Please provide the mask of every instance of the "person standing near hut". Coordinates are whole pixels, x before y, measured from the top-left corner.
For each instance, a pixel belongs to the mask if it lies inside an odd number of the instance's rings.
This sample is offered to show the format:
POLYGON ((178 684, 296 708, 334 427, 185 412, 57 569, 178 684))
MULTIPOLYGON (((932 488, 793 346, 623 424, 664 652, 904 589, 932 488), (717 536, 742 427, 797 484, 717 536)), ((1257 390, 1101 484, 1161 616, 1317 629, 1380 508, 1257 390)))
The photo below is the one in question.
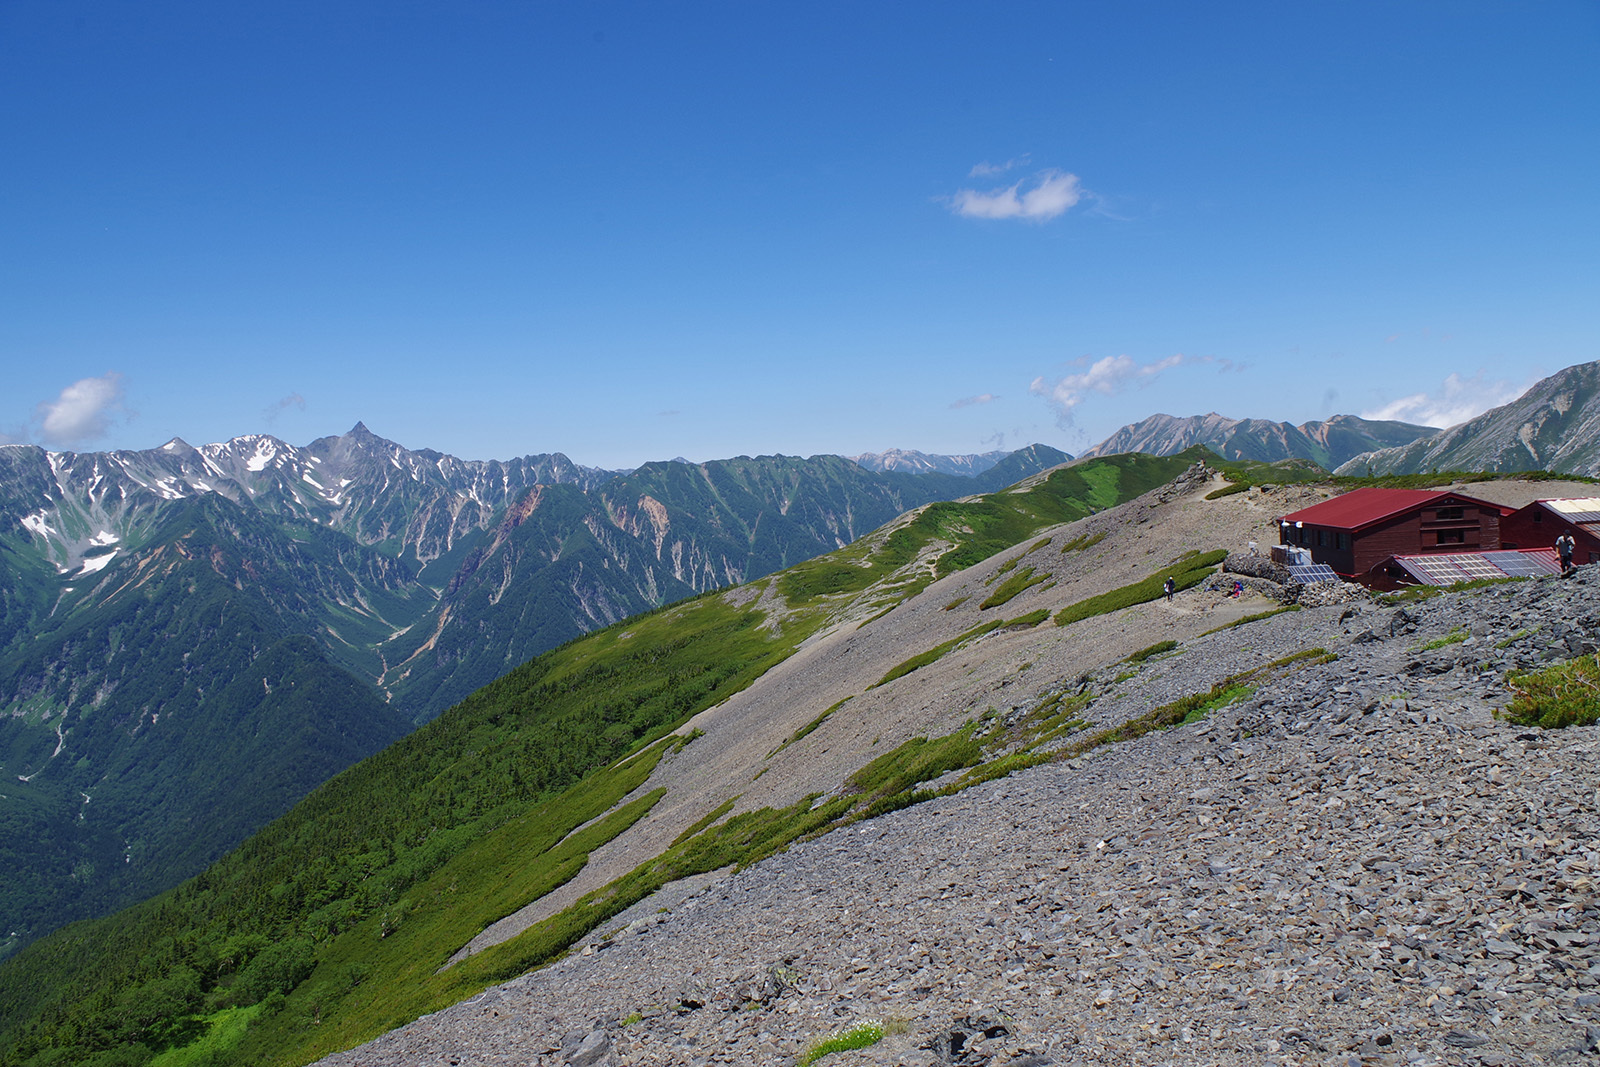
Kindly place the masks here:
POLYGON ((1565 531, 1556 539, 1555 546, 1559 558, 1562 574, 1566 575, 1570 573, 1573 567, 1572 560, 1575 547, 1575 542, 1569 531, 1565 531))

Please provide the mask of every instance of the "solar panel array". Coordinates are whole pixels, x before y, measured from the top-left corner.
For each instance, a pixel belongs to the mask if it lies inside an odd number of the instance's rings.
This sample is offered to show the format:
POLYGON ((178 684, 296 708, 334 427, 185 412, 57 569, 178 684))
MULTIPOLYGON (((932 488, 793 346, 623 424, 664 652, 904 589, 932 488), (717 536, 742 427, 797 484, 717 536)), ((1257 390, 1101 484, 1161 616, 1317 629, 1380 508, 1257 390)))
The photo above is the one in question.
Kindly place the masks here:
POLYGON ((1484 557, 1509 576, 1518 577, 1529 577, 1553 573, 1559 568, 1550 561, 1545 560, 1534 554, 1508 550, 1483 553, 1484 557))
POLYGON ((1449 585, 1457 582, 1510 577, 1526 577, 1556 573, 1558 568, 1553 561, 1544 558, 1545 552, 1494 551, 1495 552, 1395 557, 1395 561, 1422 584, 1449 585))
POLYGON ((1341 580, 1331 567, 1325 564, 1301 564, 1287 567, 1293 581, 1302 584, 1309 584, 1321 581, 1336 581, 1341 580))

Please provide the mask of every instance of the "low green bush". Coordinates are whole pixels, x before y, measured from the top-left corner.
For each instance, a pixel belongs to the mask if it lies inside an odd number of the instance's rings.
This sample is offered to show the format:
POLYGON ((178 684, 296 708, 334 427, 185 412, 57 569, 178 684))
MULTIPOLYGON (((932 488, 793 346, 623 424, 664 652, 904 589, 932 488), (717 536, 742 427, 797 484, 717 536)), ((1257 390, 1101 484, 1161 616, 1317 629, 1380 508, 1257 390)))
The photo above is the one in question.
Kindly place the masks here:
POLYGON ((1240 481, 1228 485, 1208 493, 1205 497, 1206 500, 1215 500, 1246 491, 1253 486, 1249 481, 1240 481))
POLYGON ((913 671, 936 661, 949 652, 967 641, 1005 625, 1004 620, 995 620, 968 630, 954 638, 907 660, 890 669, 880 680, 868 688, 874 688, 888 683, 913 671))
POLYGON ((1062 554, 1074 551, 1083 551, 1097 544, 1107 536, 1107 531, 1101 531, 1091 535, 1086 534, 1070 540, 1063 545, 1061 549, 1062 554))
POLYGON ((796 1067, 808 1067, 825 1056, 838 1052, 867 1048, 881 1041, 885 1034, 884 1024, 869 1020, 839 1034, 811 1045, 796 1061, 796 1067))
POLYGON ((1600 660, 1592 655, 1534 671, 1513 673, 1507 676, 1507 684, 1515 693, 1503 716, 1516 724, 1555 729, 1575 725, 1591 725, 1600 720, 1600 660))
POLYGON ((1027 589, 1048 580, 1050 576, 1048 572, 1037 574, 1031 565, 1016 571, 980 604, 980 611, 1003 605, 1027 589))
POLYGON ((1172 650, 1177 647, 1178 641, 1169 639, 1157 643, 1137 651, 1126 657, 1125 662, 1134 663, 1142 663, 1152 657, 1172 650))
POLYGON ((1115 589, 1064 608, 1054 617, 1058 625, 1066 625, 1123 608, 1155 600, 1164 595, 1163 584, 1168 577, 1173 577, 1177 590, 1186 589, 1204 580, 1227 555, 1226 550, 1214 550, 1201 554, 1191 555, 1135 583, 1115 589))

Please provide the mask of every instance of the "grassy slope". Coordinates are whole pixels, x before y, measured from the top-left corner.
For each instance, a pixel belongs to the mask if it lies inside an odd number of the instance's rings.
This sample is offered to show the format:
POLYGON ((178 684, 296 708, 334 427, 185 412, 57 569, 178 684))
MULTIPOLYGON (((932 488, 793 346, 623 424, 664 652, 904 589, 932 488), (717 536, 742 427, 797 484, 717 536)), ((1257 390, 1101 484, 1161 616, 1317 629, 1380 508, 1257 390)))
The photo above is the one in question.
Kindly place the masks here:
MULTIPOLYGON (((435 722, 324 785, 293 810, 195 880, 106 921, 79 924, 29 949, 0 970, 0 1063, 18 1063, 54 1048, 83 1063, 99 1051, 157 1049, 194 1039, 183 1020, 232 1007, 259 993, 267 943, 304 943, 315 969, 283 978, 230 1056, 233 1062, 299 1063, 367 1037, 534 964, 668 877, 755 858, 849 814, 859 798, 846 797, 818 811, 750 812, 692 837, 607 892, 581 923, 566 912, 466 966, 435 976, 432 971, 482 926, 545 892, 577 870, 587 849, 641 813, 613 816, 579 849, 556 846, 567 831, 608 809, 664 754, 659 746, 627 764, 618 761, 748 683, 784 657, 853 594, 902 600, 939 575, 975 563, 1050 526, 1117 503, 1170 479, 1195 457, 1114 457, 1054 472, 1025 491, 927 507, 887 535, 870 537, 773 579, 795 609, 778 621, 714 594, 629 620, 553 651, 475 693, 435 722), (930 546, 944 547, 930 567, 900 571, 930 546), (177 989, 163 976, 189 973, 196 979, 177 989)), ((868 777, 914 784, 918 774, 965 765, 971 748, 949 740, 935 754, 907 751, 902 771, 879 767, 868 777)))

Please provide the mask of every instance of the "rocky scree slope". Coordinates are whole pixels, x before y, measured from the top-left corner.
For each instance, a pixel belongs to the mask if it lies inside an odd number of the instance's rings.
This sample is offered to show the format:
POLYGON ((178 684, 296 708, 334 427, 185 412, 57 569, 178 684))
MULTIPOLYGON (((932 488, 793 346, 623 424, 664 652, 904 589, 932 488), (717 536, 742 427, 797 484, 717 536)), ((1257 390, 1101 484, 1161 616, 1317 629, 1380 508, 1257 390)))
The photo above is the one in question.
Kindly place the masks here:
MULTIPOLYGON (((1170 652, 1057 680, 1096 693, 1085 714, 1105 723, 1316 647, 1339 657, 1302 659, 1197 721, 916 805, 809 842, 673 899, 647 900, 565 959, 324 1062, 330 1065, 794 1063, 814 1042, 866 1022, 887 1022, 881 1043, 828 1056, 827 1064, 1340 1064, 1535 1064, 1580 1062, 1600 1049, 1600 802, 1595 765, 1600 729, 1543 732, 1497 721, 1507 670, 1593 653, 1600 644, 1600 573, 1581 567, 1577 577, 1502 584, 1392 608, 1369 602, 1311 608, 1181 640, 1170 652)), ((1196 588, 1157 612, 1202 611, 1216 596, 1196 588)))
MULTIPOLYGON (((689 720, 679 733, 704 735, 660 765, 628 800, 662 787, 667 793, 642 820, 591 853, 583 870, 567 884, 490 927, 457 955, 458 959, 515 936, 662 853, 688 828, 726 806, 726 818, 767 808, 786 809, 809 796, 836 797, 863 764, 918 737, 941 738, 990 713, 1018 714, 1060 691, 1065 680, 1119 661, 1158 640, 1187 640, 1212 627, 1274 606, 1262 599, 1233 600, 1211 591, 1173 603, 1146 603, 1058 628, 1040 615, 1144 578, 1190 553, 1257 541, 1271 534, 1275 516, 1326 497, 1326 487, 1286 486, 1206 501, 1205 494, 1225 483, 1202 466, 1172 483, 1085 519, 1045 531, 1030 541, 935 582, 900 604, 889 587, 890 611, 871 593, 841 600, 834 620, 748 688, 689 720), (957 641, 955 650, 885 684, 881 679, 907 657, 957 641), (1007 579, 1029 570, 1029 586, 1001 604, 986 606, 1007 579), (1001 626, 1002 622, 1032 616, 1030 625, 1001 626), (966 640, 962 637, 985 625, 996 627, 966 640)), ((773 618, 786 611, 782 598, 763 583, 738 591, 773 618)), ((897 523, 874 536, 892 537, 897 523)))

